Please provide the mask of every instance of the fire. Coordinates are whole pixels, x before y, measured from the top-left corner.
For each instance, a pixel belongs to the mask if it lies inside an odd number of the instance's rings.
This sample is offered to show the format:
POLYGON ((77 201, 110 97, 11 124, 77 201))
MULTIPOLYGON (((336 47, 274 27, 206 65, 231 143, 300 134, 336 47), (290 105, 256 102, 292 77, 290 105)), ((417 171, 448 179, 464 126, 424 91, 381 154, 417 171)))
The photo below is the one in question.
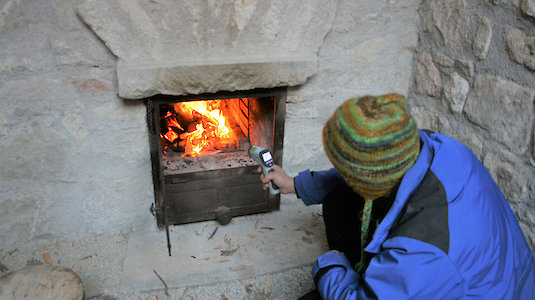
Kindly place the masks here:
POLYGON ((184 152, 183 156, 197 156, 207 154, 224 149, 237 146, 238 139, 232 130, 228 119, 224 116, 225 100, 212 100, 208 101, 199 101, 181 102, 173 104, 174 112, 168 111, 163 118, 165 122, 166 133, 160 137, 170 143, 174 143, 179 138, 178 145, 184 148, 184 152), (177 116, 181 122, 177 121, 177 116))
POLYGON ((168 111, 166 115, 164 117, 167 127, 167 132, 160 137, 165 138, 165 139, 172 143, 179 137, 177 133, 174 131, 173 127, 177 128, 179 130, 185 131, 184 130, 180 125, 173 114, 169 111, 168 111))

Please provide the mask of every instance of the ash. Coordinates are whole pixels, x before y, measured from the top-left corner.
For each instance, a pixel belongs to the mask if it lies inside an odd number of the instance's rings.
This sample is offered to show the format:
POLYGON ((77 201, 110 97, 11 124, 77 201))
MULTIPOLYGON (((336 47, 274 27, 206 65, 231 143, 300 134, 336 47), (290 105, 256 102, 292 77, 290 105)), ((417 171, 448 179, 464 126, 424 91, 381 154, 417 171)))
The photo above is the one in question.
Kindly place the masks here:
POLYGON ((244 143, 236 150, 222 150, 210 154, 198 156, 188 156, 182 157, 180 152, 169 151, 163 154, 162 163, 163 171, 164 175, 172 175, 189 173, 225 169, 258 165, 248 154, 248 150, 249 146, 244 143))

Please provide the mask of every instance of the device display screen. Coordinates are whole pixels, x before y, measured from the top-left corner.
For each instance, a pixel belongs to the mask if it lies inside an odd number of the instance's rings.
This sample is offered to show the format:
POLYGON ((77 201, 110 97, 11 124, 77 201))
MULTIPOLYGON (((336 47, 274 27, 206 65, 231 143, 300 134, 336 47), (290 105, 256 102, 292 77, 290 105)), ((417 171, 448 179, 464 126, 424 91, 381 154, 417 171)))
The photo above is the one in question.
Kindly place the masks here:
POLYGON ((264 161, 265 162, 270 162, 268 161, 272 160, 272 156, 270 152, 266 152, 262 154, 262 158, 264 161))

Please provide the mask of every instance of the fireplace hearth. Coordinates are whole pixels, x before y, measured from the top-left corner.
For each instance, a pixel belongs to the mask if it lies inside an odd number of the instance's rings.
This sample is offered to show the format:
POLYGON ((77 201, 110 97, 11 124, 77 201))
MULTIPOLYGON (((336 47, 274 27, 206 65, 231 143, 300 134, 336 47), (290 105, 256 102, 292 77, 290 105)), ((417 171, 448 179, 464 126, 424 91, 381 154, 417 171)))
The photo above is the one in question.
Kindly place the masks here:
POLYGON ((275 164, 282 165, 286 89, 272 89, 185 96, 157 95, 146 99, 155 200, 151 209, 156 218, 158 227, 168 229, 168 226, 215 219, 223 225, 229 223, 232 217, 278 210, 280 205, 280 195, 272 195, 263 189, 259 179, 258 164, 248 156, 248 149, 251 144, 271 149, 275 164))

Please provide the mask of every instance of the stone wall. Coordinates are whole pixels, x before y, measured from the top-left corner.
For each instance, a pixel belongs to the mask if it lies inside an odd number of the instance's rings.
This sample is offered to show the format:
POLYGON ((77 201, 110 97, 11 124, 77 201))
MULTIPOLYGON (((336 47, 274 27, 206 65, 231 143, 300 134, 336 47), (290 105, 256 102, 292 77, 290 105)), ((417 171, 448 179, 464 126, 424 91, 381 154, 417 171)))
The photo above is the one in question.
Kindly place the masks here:
POLYGON ((505 194, 518 219, 530 246, 535 250, 535 168, 534 123, 535 73, 535 2, 527 0, 479 0, 475 1, 455 0, 423 0, 420 6, 419 42, 414 61, 414 82, 410 94, 413 112, 421 127, 445 133, 465 143, 481 159, 505 194))

